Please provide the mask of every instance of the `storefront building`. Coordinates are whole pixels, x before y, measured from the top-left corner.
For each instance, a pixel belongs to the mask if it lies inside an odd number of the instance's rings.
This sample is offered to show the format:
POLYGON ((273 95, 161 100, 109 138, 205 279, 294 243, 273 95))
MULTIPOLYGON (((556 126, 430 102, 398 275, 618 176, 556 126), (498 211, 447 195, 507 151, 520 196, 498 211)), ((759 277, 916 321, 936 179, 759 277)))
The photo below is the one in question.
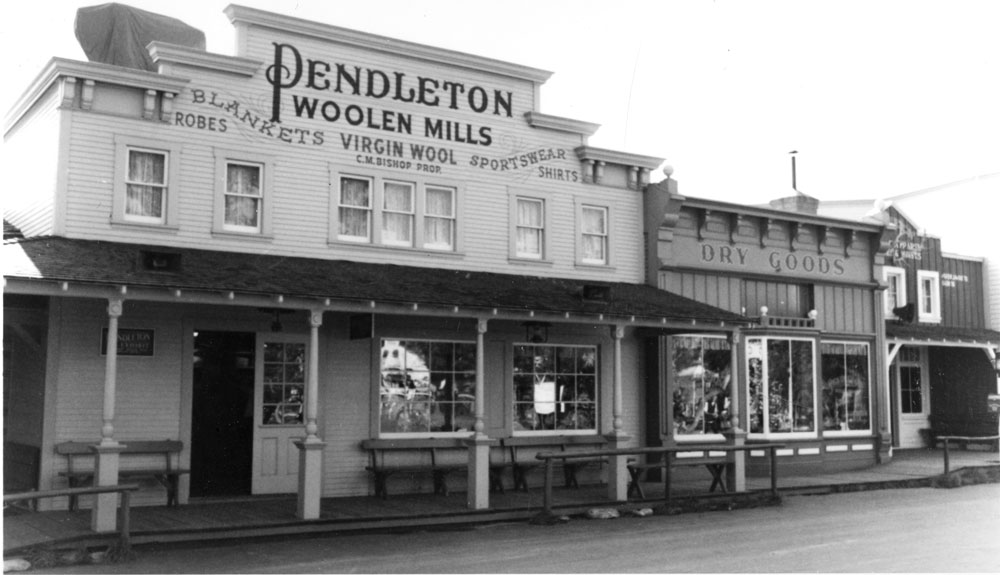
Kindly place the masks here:
MULTIPOLYGON (((886 247, 883 225, 817 216, 815 199, 798 194, 772 202, 771 207, 754 207, 682 196, 672 179, 649 186, 647 193, 647 228, 658 232, 647 237, 650 279, 663 289, 754 319, 735 339, 693 330, 687 334, 659 337, 655 366, 663 385, 649 389, 648 405, 659 405, 657 418, 650 417, 649 437, 659 435, 664 443, 721 440, 728 434, 745 433, 748 443, 780 443, 781 468, 818 471, 866 467, 891 456, 890 405, 880 351, 884 326, 880 278, 886 247)), ((764 467, 762 451, 749 459, 751 471, 764 467)))
MULTIPOLYGON (((226 57, 192 46, 135 40, 149 56, 149 69, 54 58, 10 113, 4 130, 15 181, 27 184, 5 206, 4 289, 5 441, 38 450, 37 489, 64 488, 66 460, 53 452, 56 444, 73 440, 95 445, 100 483, 116 482, 122 443, 166 439, 182 441, 180 499, 298 492, 300 517, 317 517, 319 498, 373 493, 361 440, 445 437, 467 440, 468 481, 454 485, 475 509, 489 507, 487 465, 495 439, 525 435, 606 437, 612 447, 645 444, 646 337, 695 331, 704 338, 731 338, 746 321, 731 305, 714 306, 646 285, 642 191, 661 159, 592 147, 586 141, 598 126, 539 112, 539 87, 551 74, 528 67, 352 31, 234 5, 225 10, 236 29, 238 54, 226 57)), ((601 472, 614 499, 625 498, 624 458, 601 472)), ((139 504, 163 504, 163 490, 147 485, 137 498, 139 504)), ((872 261, 867 238, 846 248, 859 263, 872 261)), ((432 482, 416 478, 401 491, 430 492, 432 482)), ((95 514, 101 530, 115 523, 110 507, 95 514)), ((870 345, 866 324, 853 336, 870 345)))
POLYGON ((885 221, 890 227, 890 242, 882 272, 885 285, 886 346, 884 352, 888 369, 894 446, 898 448, 916 448, 934 445, 936 436, 946 435, 972 437, 994 436, 998 434, 998 414, 989 408, 988 397, 1000 393, 1000 367, 997 362, 1000 345, 1000 332, 989 328, 986 300, 989 283, 983 259, 942 252, 942 239, 926 233, 902 206, 905 202, 879 202, 877 209, 869 202, 835 202, 827 210, 847 216, 867 213, 868 217, 885 221))

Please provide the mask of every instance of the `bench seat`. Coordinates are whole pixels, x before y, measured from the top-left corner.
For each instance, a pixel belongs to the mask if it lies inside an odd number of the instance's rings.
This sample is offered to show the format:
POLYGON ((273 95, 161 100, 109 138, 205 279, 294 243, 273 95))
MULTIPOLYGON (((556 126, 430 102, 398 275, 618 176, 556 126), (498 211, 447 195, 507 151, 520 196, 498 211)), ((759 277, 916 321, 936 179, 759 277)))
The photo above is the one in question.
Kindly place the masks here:
MULTIPOLYGON (((562 452, 569 453, 574 449, 590 449, 603 447, 608 442, 603 436, 593 435, 565 435, 561 436, 517 436, 503 439, 502 444, 509 453, 509 464, 513 471, 514 479, 514 490, 528 491, 527 476, 529 471, 544 465, 543 461, 537 459, 535 455, 540 452, 562 452)), ((564 486, 578 488, 578 472, 585 467, 593 465, 602 465, 606 460, 600 457, 563 460, 564 486)))
MULTIPOLYGON (((420 439, 369 439, 361 442, 361 448, 369 453, 369 462, 365 469, 372 474, 374 483, 374 494, 385 499, 388 495, 388 478, 396 474, 428 474, 433 478, 434 493, 447 496, 449 492, 447 478, 451 473, 468 471, 467 457, 461 461, 454 459, 463 455, 454 456, 449 460, 443 460, 443 454, 449 451, 461 450, 467 454, 469 449, 465 438, 424 438, 420 439)), ((504 468, 504 463, 490 463, 490 490, 503 491, 500 474, 504 468)))
MULTIPOLYGON (((173 440, 151 441, 146 440, 134 441, 121 440, 120 457, 150 456, 153 458, 162 457, 163 465, 138 467, 124 467, 119 469, 118 474, 119 478, 151 478, 163 486, 167 493, 167 506, 178 506, 178 489, 180 476, 190 472, 186 469, 180 468, 174 461, 183 449, 183 442, 173 440)), ((58 474, 66 478, 70 488, 84 487, 92 485, 94 480, 94 443, 72 441, 55 444, 55 454, 67 457, 67 469, 58 474)), ((78 510, 78 497, 70 496, 70 510, 78 510)))

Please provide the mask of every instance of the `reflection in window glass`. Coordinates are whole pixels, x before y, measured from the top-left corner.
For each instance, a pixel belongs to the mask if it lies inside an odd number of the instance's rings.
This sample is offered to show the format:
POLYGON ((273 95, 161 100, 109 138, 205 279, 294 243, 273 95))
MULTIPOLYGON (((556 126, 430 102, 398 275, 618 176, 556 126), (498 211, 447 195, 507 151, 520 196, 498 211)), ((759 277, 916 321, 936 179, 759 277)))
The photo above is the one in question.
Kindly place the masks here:
POLYGON ((518 431, 538 430, 547 431, 572 430, 596 430, 597 370, 597 349, 593 346, 526 345, 515 345, 513 373, 514 399, 513 430, 518 431))
POLYGON ((815 431, 815 423, 813 361, 813 341, 770 338, 747 338, 749 390, 749 407, 750 433, 783 433, 815 431))
POLYGON ((671 338, 671 364, 673 387, 672 402, 674 433, 678 435, 720 433, 731 427, 730 416, 731 351, 730 345, 725 339, 699 336, 678 336, 671 338))
POLYGON ((264 344, 263 389, 263 416, 262 420, 265 425, 282 425, 301 424, 303 420, 306 350, 305 344, 296 343, 268 342, 264 344))
POLYGON ((823 430, 866 430, 870 429, 869 390, 870 384, 869 373, 868 344, 830 343, 825 341, 821 346, 821 358, 823 385, 823 430))
POLYGON ((384 339, 381 345, 380 368, 380 433, 471 432, 475 421, 476 344, 472 342, 460 342, 384 339))

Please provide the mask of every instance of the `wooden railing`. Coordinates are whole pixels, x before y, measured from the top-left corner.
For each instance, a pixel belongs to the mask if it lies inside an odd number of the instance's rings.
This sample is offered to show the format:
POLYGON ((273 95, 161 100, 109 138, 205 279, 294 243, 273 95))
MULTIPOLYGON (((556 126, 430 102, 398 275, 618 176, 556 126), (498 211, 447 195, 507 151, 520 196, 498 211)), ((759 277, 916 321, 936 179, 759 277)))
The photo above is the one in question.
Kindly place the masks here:
POLYGON ((963 444, 985 442, 1000 442, 1000 435, 994 435, 992 436, 939 436, 935 439, 943 441, 944 465, 944 474, 950 473, 950 453, 949 442, 958 442, 963 444))
POLYGON ((4 506, 13 503, 23 501, 36 501, 45 498, 68 497, 77 497, 81 495, 116 493, 121 493, 121 504, 119 508, 119 537, 122 548, 127 550, 130 546, 130 505, 131 493, 139 489, 139 484, 121 484, 121 485, 65 489, 42 491, 36 491, 3 495, 4 506))
MULTIPOLYGON (((637 455, 662 454, 666 461, 664 467, 664 497, 668 505, 671 497, 671 476, 670 467, 677 453, 697 451, 734 452, 746 452, 758 450, 768 450, 771 484, 770 488, 772 495, 777 496, 777 465, 776 450, 782 448, 785 444, 756 444, 736 445, 709 443, 711 444, 689 444, 655 447, 606 449, 571 452, 541 452, 535 455, 537 459, 544 461, 545 469, 543 509, 538 518, 551 517, 554 461, 559 460, 637 455)), ((689 461, 684 465, 690 465, 689 461)))

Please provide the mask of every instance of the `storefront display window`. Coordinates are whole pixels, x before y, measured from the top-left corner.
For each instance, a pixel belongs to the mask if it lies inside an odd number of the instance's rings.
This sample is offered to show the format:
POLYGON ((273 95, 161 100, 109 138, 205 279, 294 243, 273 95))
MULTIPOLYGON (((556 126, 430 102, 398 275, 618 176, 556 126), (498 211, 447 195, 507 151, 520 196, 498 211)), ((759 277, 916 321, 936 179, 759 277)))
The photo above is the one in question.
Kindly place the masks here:
POLYGON ((823 385, 822 407, 823 405, 823 431, 854 431, 870 429, 870 409, 869 402, 870 392, 869 359, 868 344, 824 342, 821 345, 821 365, 823 385))
POLYGON ((776 338, 747 338, 747 349, 749 389, 749 433, 765 434, 814 433, 816 429, 815 412, 814 345, 813 340, 776 338))
POLYGON ((476 363, 476 343, 470 342, 383 339, 381 344, 380 367, 380 434, 471 432, 475 421, 476 363))
POLYGON ((263 387, 263 424, 268 425, 284 425, 301 424, 303 420, 306 350, 305 344, 295 343, 268 342, 264 344, 263 387))
POLYGON ((730 428, 731 374, 732 353, 729 342, 722 338, 701 336, 675 336, 670 339, 673 423, 674 434, 678 436, 717 433, 721 433, 730 428))
POLYGON ((596 431, 597 397, 597 348, 593 346, 525 345, 514 346, 513 371, 514 401, 513 428, 515 432, 532 431, 596 431))

